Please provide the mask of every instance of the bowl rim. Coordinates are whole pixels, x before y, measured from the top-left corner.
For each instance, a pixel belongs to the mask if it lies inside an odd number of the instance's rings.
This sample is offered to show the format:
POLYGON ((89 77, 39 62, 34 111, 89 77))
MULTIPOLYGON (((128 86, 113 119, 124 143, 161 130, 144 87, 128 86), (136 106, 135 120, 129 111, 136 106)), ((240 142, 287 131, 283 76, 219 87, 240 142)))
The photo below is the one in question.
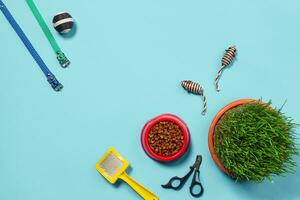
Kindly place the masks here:
POLYGON ((146 154, 151 158, 158 161, 163 162, 169 162, 177 160, 183 156, 187 151, 190 145, 190 132, 188 127, 184 121, 180 118, 177 116, 173 114, 162 114, 148 121, 144 126, 142 130, 141 137, 141 144, 146 154), (162 156, 157 154, 153 152, 148 143, 147 139, 150 131, 153 126, 162 121, 169 121, 174 123, 178 125, 180 128, 184 137, 184 141, 183 145, 179 151, 175 154, 171 156, 162 156))
POLYGON ((238 106, 253 102, 259 102, 263 104, 266 104, 260 100, 247 98, 249 99, 240 99, 232 102, 223 107, 216 115, 211 123, 208 134, 208 145, 210 153, 213 159, 216 164, 223 172, 229 176, 233 177, 233 176, 230 171, 226 169, 220 160, 218 156, 215 151, 214 146, 214 139, 215 129, 217 124, 224 114, 230 110, 238 106))

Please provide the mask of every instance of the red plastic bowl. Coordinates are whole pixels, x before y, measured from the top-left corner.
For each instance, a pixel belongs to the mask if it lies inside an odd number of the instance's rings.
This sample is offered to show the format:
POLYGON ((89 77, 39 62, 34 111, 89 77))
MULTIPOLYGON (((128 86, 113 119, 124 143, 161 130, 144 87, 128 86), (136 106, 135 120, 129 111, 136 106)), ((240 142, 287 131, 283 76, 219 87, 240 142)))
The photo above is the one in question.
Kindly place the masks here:
POLYGON ((144 150, 147 155, 151 158, 158 161, 163 162, 169 162, 174 161, 182 157, 187 151, 189 147, 190 141, 190 133, 188 128, 184 121, 178 117, 172 114, 164 114, 156 117, 147 122, 143 128, 141 135, 141 143, 144 150), (150 147, 147 139, 150 131, 153 126, 162 121, 169 121, 174 123, 178 125, 182 131, 184 137, 184 141, 183 145, 179 151, 175 154, 171 156, 165 157, 167 156, 162 156, 155 153, 154 153, 150 147))

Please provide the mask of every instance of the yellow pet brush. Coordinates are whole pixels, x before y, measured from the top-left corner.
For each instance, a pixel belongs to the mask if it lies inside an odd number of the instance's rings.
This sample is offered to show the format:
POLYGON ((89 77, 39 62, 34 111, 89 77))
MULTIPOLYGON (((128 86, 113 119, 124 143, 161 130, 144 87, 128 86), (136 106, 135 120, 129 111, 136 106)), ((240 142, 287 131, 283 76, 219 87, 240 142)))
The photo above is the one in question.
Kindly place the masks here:
POLYGON ((100 160, 96 165, 96 168, 100 173, 102 175, 111 183, 113 184, 120 178, 133 188, 143 199, 148 200, 156 200, 160 199, 157 196, 147 189, 130 177, 125 171, 129 165, 128 161, 125 160, 114 148, 110 148, 100 160))

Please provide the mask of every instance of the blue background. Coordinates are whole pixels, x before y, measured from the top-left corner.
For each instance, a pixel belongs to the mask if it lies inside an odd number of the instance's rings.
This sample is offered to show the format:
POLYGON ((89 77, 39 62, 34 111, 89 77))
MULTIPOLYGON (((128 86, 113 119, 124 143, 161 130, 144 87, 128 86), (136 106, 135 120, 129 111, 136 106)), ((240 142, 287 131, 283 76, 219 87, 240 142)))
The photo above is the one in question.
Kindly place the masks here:
POLYGON ((63 50, 73 64, 67 69, 60 68, 46 38, 24 0, 6 0, 5 2, 21 26, 52 71, 65 86, 61 93, 53 92, 38 67, 2 14, 0 16, 0 145, 0 200, 106 199, 121 200, 140 199, 124 182, 112 187, 96 170, 95 164, 110 146, 115 147, 131 164, 132 168, 129 174, 157 194, 162 200, 193 199, 188 192, 190 181, 179 191, 164 190, 159 186, 172 176, 185 174, 197 154, 202 154, 204 158, 201 168, 201 180, 205 188, 205 193, 201 199, 250 200, 256 199, 293 200, 300 199, 300 167, 297 168, 297 173, 283 178, 275 178, 273 184, 267 181, 260 184, 235 182, 222 173, 215 165, 208 150, 207 139, 209 125, 217 111, 230 102, 242 98, 262 98, 266 101, 272 98, 274 106, 279 107, 287 100, 283 111, 300 123, 299 92, 300 14, 299 14, 300 2, 296 0, 283 1, 275 0, 252 0, 202 1, 154 0, 150 1, 132 0, 121 1, 109 0, 71 1, 67 0, 35 1, 50 28, 52 17, 59 11, 69 11, 77 22, 77 31, 73 37, 63 38, 51 29, 63 50), (184 160, 170 164, 160 164, 148 158, 143 151, 140 144, 140 132, 146 121, 162 113, 172 113, 181 117, 188 125, 192 134, 191 150, 184 160), (238 50, 237 58, 232 66, 225 71, 220 83, 223 90, 219 93, 215 92, 213 80, 220 66, 220 61, 225 49, 234 43, 238 50), (208 100, 208 112, 206 116, 201 116, 202 102, 200 96, 188 95, 179 84, 182 79, 190 79, 203 84, 208 100))

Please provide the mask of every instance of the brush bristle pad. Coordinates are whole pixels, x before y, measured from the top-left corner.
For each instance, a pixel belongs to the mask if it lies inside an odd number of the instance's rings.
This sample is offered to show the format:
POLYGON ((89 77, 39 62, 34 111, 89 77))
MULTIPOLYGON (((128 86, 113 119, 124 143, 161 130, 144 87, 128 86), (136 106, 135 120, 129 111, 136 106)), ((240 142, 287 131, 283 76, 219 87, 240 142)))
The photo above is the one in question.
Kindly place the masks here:
POLYGON ((111 177, 115 176, 117 172, 121 169, 124 163, 114 154, 112 153, 110 153, 103 161, 100 165, 100 166, 105 172, 105 173, 111 177))

